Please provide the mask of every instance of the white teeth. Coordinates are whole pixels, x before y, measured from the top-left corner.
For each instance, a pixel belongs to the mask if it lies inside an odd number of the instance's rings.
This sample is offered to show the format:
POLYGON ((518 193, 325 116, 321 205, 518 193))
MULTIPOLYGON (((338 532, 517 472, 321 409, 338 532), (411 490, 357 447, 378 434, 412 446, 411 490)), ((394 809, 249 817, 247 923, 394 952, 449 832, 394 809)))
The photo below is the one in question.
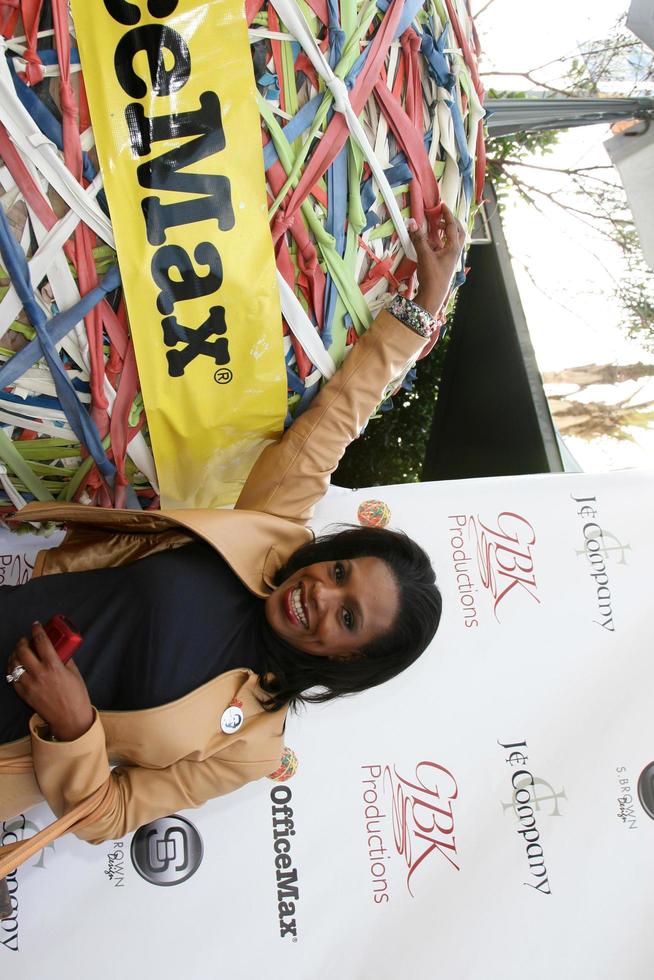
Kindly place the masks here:
POLYGON ((308 622, 303 609, 301 601, 301 587, 297 586, 291 594, 291 601, 292 607, 297 617, 304 628, 308 628, 308 622))

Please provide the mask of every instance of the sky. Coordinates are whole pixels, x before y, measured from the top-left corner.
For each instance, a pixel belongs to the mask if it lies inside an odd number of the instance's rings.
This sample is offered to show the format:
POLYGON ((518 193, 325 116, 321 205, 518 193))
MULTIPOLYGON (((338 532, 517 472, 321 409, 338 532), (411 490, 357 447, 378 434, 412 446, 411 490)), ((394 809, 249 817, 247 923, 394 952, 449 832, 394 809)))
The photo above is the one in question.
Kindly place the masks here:
MULTIPOLYGON (((619 324, 620 310, 611 293, 610 276, 620 276, 620 251, 564 211, 543 201, 544 216, 521 200, 515 200, 502 217, 534 349, 542 372, 585 363, 630 363, 636 361, 654 362, 654 357, 627 335, 619 324)), ((605 36, 629 4, 612 0, 552 0, 546 5, 530 5, 527 20, 523 0, 495 0, 476 18, 483 50, 481 71, 527 71, 553 59, 575 52, 579 43, 605 36)), ((565 441, 584 470, 599 471, 637 466, 654 466, 654 428, 646 432, 634 432, 637 443, 603 439, 589 443, 575 438, 565 441)), ((548 167, 606 164, 610 162, 602 143, 611 135, 606 125, 570 129, 562 134, 553 153, 536 161, 548 167)), ((594 388, 587 397, 615 402, 637 391, 638 384, 630 383, 612 388, 594 388)), ((560 175, 524 170, 529 182, 549 191, 562 185, 560 175)), ((527 89, 530 83, 524 79, 484 75, 485 87, 527 89)), ((539 73, 538 78, 554 81, 565 69, 559 62, 539 73)), ((654 398, 654 380, 639 390, 637 401, 654 398)), ((473 13, 485 7, 485 0, 473 0, 473 13)))

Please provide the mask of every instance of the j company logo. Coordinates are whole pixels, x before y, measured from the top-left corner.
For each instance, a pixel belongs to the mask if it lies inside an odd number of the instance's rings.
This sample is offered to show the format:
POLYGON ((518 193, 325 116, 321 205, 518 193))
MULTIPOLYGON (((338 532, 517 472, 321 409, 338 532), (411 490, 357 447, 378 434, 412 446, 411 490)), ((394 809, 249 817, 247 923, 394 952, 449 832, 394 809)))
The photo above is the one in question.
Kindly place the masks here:
POLYGON ((138 874, 151 884, 159 886, 171 886, 181 884, 189 879, 197 870, 203 858, 203 845, 201 836, 193 824, 185 818, 178 815, 173 815, 153 821, 141 827, 134 835, 131 846, 131 860, 138 874))
POLYGON ((551 830, 550 819, 563 816, 563 801, 567 801, 565 787, 558 790, 547 780, 535 775, 530 768, 527 740, 503 743, 498 739, 497 744, 503 749, 507 772, 510 777, 511 799, 501 804, 504 814, 511 813, 515 819, 514 826, 524 852, 523 873, 523 883, 537 893, 548 896, 552 894, 549 869, 545 854, 548 834, 551 830))
MULTIPOLYGON (((0 920, 0 946, 8 951, 19 952, 19 883, 15 869, 6 879, 11 907, 11 914, 6 918, 0 920)), ((31 837, 41 829, 36 823, 21 814, 13 819, 2 822, 0 830, 0 846, 12 844, 20 842, 31 837)), ((37 856, 31 867, 46 869, 46 850, 54 850, 54 844, 50 843, 37 856)))
POLYGON ((450 515, 448 529, 451 557, 461 613, 466 628, 479 628, 481 602, 490 603, 494 619, 499 623, 502 616, 519 603, 540 604, 536 574, 535 548, 537 540, 535 529, 529 520, 521 514, 509 510, 499 512, 493 519, 478 515, 450 515))
POLYGON ((631 550, 631 545, 623 542, 605 527, 596 495, 577 497, 571 494, 580 523, 581 539, 582 547, 574 549, 577 558, 585 559, 587 572, 591 585, 593 624, 610 633, 615 633, 617 622, 614 609, 615 603, 615 583, 619 580, 620 572, 619 566, 628 565, 627 555, 631 550))

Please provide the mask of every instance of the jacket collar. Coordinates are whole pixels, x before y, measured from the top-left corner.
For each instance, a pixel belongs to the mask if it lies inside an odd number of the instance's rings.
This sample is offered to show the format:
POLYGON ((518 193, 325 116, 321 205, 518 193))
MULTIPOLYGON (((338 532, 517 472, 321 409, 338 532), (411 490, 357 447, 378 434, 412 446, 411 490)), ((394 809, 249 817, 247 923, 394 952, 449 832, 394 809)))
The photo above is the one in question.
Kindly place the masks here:
POLYGON ((265 558, 262 573, 262 580, 271 592, 276 588, 275 581, 275 577, 285 563, 276 546, 272 545, 269 549, 265 558))
MULTIPOLYGON (((277 587, 275 583, 276 576, 279 571, 289 560, 291 556, 289 553, 283 554, 276 545, 272 545, 267 552, 262 572, 262 579, 266 586, 272 591, 277 587)), ((316 537, 315 533, 311 527, 306 528, 311 534, 312 541, 315 541, 316 537)))

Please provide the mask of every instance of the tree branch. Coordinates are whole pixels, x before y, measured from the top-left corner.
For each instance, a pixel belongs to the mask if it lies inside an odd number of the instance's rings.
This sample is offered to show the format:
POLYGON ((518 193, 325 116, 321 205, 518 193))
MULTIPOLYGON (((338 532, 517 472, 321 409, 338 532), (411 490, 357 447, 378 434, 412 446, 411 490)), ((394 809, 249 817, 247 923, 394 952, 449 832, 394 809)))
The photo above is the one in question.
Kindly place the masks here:
MULTIPOLYGON (((549 167, 544 165, 532 164, 517 160, 508 157, 500 162, 506 164, 534 169, 560 173, 568 175, 585 174, 591 171, 600 170, 610 170, 615 172, 615 168, 611 165, 595 165, 586 167, 570 168, 565 168, 549 167)), ((618 188, 621 184, 617 183, 610 185, 618 188)))
MULTIPOLYGON (((548 216, 528 192, 539 195, 566 212, 570 210, 569 206, 557 199, 553 192, 548 192, 519 180, 507 171, 503 171, 505 177, 510 180, 529 204, 544 217, 548 216)), ((618 290, 619 282, 597 253, 584 244, 582 246, 597 262, 618 290)), ((606 234, 594 224, 581 217, 577 217, 579 222, 597 233, 606 234)))
MULTIPOLYGON (((540 71, 555 64, 573 60, 579 58, 579 50, 577 49, 571 53, 548 61, 536 67, 530 69, 530 73, 534 73, 540 71)), ((624 43, 609 46, 595 50, 593 49, 587 53, 600 54, 606 52, 612 52, 626 48, 630 48, 638 46, 639 42, 634 38, 634 40, 627 39, 624 43)))
POLYGON ((547 292, 538 282, 534 277, 530 269, 524 261, 511 253, 509 253, 512 260, 522 267, 533 285, 545 298, 553 302, 565 311, 583 323, 584 319, 577 311, 572 309, 567 306, 557 297, 547 292))
POLYGON ((536 86, 558 95, 565 97, 570 97, 569 91, 558 88, 533 78, 531 72, 484 71, 479 73, 480 77, 489 76, 520 77, 527 80, 536 86))
POLYGON ((474 15, 474 19, 477 20, 496 0, 488 0, 474 15))

